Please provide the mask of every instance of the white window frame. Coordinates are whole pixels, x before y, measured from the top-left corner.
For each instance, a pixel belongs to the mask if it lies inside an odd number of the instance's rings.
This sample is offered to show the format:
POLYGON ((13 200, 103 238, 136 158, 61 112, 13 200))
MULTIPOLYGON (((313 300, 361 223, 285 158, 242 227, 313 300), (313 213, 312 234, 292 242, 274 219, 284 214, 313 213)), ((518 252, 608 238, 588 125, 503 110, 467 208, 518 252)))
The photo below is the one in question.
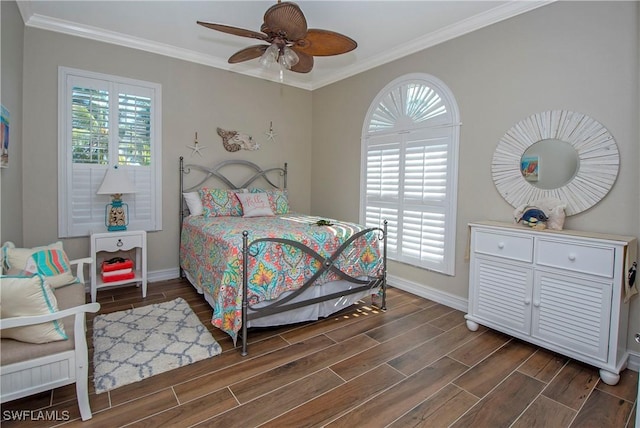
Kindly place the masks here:
MULTIPOLYGON (((118 135, 116 119, 111 121, 108 165, 98 164, 74 164, 72 158, 72 91, 74 82, 99 82, 100 86, 108 89, 110 93, 117 94, 120 88, 135 87, 148 94, 151 99, 151 163, 147 168, 152 168, 147 175, 144 193, 124 194, 123 199, 129 206, 129 229, 152 231, 162 230, 162 92, 160 84, 60 66, 58 72, 58 234, 59 238, 88 236, 92 233, 106 231, 105 220, 105 207, 112 199, 109 195, 99 195, 95 194, 108 167, 112 167, 118 163, 117 139, 118 135), (74 220, 73 210, 74 182, 74 173, 83 173, 93 197, 83 203, 90 207, 90 215, 81 222, 74 220), (135 207, 146 214, 140 218, 135 217, 135 207)), ((128 172, 135 185, 140 177, 135 170, 138 166, 119 166, 128 172)), ((117 110, 117 103, 110 102, 114 105, 112 112, 117 110)))
POLYGON ((388 248, 389 259, 449 275, 455 275, 455 250, 457 211, 458 165, 460 118, 458 107, 451 90, 439 78, 423 73, 412 73, 397 78, 384 87, 371 103, 363 124, 361 143, 360 222, 370 227, 377 226, 384 220, 389 221, 388 248), (439 199, 430 194, 417 199, 408 193, 408 182, 405 175, 407 148, 412 146, 429 150, 431 142, 447 146, 445 198, 439 199), (398 115, 394 120, 392 111, 389 116, 387 125, 378 127, 372 122, 382 101, 396 90, 414 82, 432 89, 440 98, 445 110, 443 114, 421 121, 415 121, 405 115, 398 115), (367 194, 369 149, 373 159, 383 150, 397 155, 382 155, 389 163, 381 167, 392 174, 383 179, 377 179, 375 170, 371 172, 372 187, 380 192, 367 194), (443 241, 442 255, 429 254, 429 250, 421 250, 429 245, 425 236, 432 220, 443 225, 441 234, 443 241), (415 226, 422 230, 421 242, 403 242, 402 231, 415 226), (414 216, 400 214, 412 211, 414 216), (415 256, 417 250, 421 255, 415 256))

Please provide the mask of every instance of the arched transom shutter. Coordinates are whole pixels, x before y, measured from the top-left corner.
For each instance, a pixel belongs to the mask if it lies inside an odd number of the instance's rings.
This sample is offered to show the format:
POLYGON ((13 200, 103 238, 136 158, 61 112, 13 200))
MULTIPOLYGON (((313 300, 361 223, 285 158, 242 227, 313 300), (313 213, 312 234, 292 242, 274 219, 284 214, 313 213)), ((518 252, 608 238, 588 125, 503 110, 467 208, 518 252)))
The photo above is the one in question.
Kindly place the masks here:
POLYGON ((388 254, 391 259, 453 275, 454 268, 457 149, 459 130, 459 120, 455 101, 444 84, 431 76, 411 76, 393 82, 381 91, 370 107, 363 133, 363 171, 361 197, 361 221, 369 226, 376 226, 386 220, 388 224, 388 254))

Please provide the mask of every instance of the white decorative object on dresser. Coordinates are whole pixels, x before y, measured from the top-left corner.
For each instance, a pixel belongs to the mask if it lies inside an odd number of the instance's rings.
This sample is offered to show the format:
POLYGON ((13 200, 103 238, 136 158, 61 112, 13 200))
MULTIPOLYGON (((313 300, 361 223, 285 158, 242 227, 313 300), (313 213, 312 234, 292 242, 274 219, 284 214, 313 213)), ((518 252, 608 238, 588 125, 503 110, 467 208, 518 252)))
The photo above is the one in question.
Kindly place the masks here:
POLYGON ((615 385, 619 380, 619 373, 626 368, 628 358, 627 341, 629 306, 625 301, 625 256, 628 247, 637 245, 635 238, 631 237, 566 230, 562 231, 535 230, 512 224, 486 221, 470 224, 470 273, 467 327, 474 332, 480 324, 600 368, 600 377, 606 384, 615 385))
POLYGON ((125 231, 100 233, 93 233, 90 238, 91 244, 91 256, 94 261, 91 271, 91 296, 92 302, 96 302, 97 289, 101 288, 134 283, 140 283, 141 285, 143 298, 146 297, 147 287, 147 255, 146 232, 129 230, 125 231), (112 253, 117 252, 136 250, 134 269, 135 275, 133 278, 109 282, 104 282, 99 272, 101 262, 107 258, 100 254, 100 252, 108 252, 112 253))

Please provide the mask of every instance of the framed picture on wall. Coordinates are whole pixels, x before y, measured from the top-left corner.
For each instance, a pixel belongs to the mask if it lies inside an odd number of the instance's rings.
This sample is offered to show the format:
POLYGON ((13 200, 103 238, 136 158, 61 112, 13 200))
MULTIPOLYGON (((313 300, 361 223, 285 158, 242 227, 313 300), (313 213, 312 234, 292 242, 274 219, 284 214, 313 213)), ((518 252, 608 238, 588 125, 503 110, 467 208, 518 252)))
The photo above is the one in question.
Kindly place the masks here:
POLYGON ((532 182, 537 182, 539 179, 539 156, 535 155, 530 156, 523 156, 521 160, 521 172, 525 180, 532 182))
POLYGON ((4 168, 8 167, 9 155, 9 127, 10 115, 8 110, 4 106, 0 106, 0 132, 1 154, 0 167, 4 168))

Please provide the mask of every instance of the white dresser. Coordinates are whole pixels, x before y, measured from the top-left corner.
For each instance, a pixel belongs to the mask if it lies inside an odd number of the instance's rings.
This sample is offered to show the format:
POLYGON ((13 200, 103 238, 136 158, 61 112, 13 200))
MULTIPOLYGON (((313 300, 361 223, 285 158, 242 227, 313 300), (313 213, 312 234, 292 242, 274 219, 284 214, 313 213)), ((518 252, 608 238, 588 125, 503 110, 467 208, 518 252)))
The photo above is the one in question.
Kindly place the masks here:
POLYGON ((615 385, 628 360, 627 341, 629 305, 624 303, 625 251, 630 242, 636 246, 635 238, 573 231, 540 231, 513 224, 493 222, 470 223, 470 272, 468 313, 465 317, 470 330, 475 331, 480 324, 600 368, 600 377, 606 384, 615 385))

